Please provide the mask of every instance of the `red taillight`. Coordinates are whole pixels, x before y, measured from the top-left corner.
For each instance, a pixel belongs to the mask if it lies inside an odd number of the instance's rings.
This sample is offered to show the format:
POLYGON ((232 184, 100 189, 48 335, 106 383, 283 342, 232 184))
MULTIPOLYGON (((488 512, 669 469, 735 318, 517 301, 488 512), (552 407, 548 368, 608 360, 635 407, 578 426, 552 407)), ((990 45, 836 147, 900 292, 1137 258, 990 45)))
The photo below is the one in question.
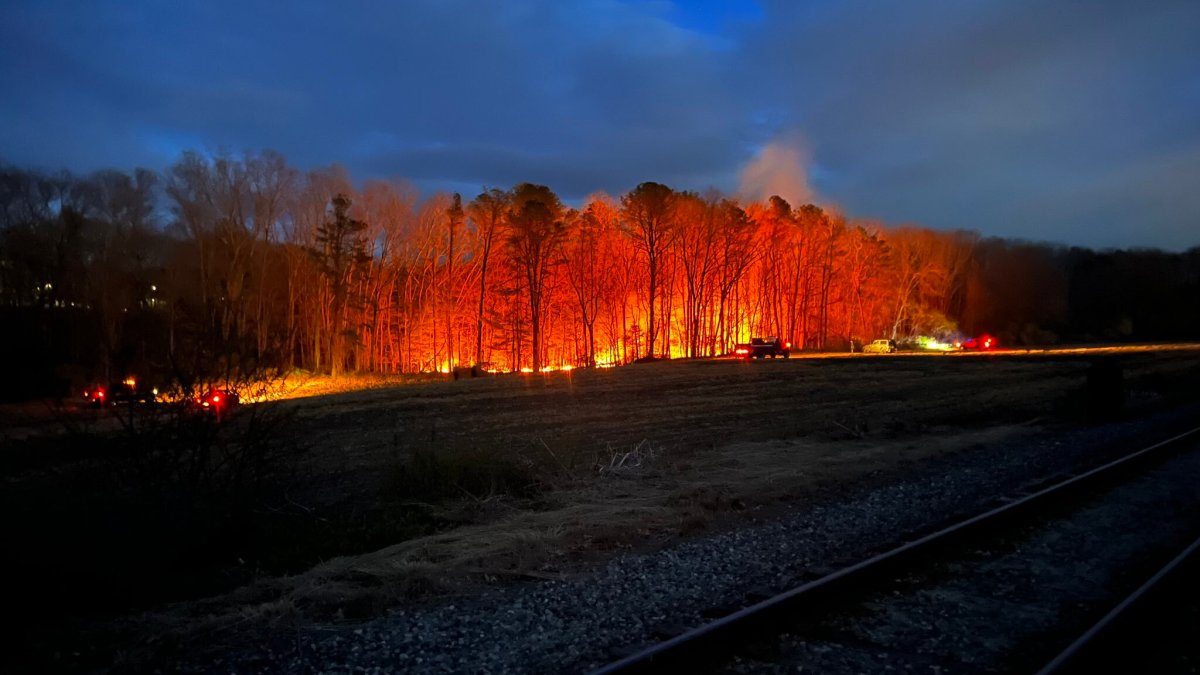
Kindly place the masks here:
POLYGON ((105 392, 102 390, 96 392, 96 396, 99 398, 103 398, 105 396, 105 392))
POLYGON ((791 347, 791 343, 790 342, 786 342, 785 345, 786 348, 790 348, 791 347))
POLYGON ((219 403, 221 399, 220 395, 215 393, 212 397, 212 402, 215 403, 219 403))

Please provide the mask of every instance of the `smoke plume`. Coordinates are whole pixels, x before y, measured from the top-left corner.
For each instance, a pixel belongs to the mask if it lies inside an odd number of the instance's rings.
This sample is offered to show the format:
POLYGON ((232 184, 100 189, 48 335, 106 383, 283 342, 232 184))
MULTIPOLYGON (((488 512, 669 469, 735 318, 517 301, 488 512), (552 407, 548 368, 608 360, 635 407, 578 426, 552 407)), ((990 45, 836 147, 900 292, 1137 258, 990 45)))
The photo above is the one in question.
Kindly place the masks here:
POLYGON ((802 138, 797 135, 788 135, 775 139, 763 147, 756 157, 743 167, 739 176, 739 196, 749 200, 764 200, 774 195, 782 197, 793 207, 817 201, 817 195, 809 184, 807 167, 811 161, 802 138))

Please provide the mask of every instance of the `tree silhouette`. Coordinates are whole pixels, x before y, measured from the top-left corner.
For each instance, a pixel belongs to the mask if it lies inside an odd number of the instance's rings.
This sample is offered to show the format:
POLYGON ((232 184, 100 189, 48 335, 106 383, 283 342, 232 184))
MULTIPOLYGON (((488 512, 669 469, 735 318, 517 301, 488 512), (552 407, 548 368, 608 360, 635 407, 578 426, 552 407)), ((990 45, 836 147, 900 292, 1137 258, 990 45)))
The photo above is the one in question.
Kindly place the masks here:
POLYGON ((480 194, 468 205, 467 210, 475 228, 478 245, 478 258, 480 266, 478 308, 476 315, 476 340, 474 360, 475 366, 483 362, 483 323, 488 281, 488 266, 490 261, 494 239, 502 224, 511 200, 509 193, 493 188, 480 194))
POLYGON ((365 240, 361 235, 368 225, 349 216, 351 201, 345 194, 338 194, 331 201, 332 216, 318 228, 316 234, 316 246, 311 251, 318 264, 321 276, 329 291, 328 331, 325 337, 330 374, 337 375, 345 362, 347 330, 346 325, 346 310, 356 300, 349 295, 353 285, 353 278, 359 267, 370 261, 365 240))
POLYGON ((667 186, 653 182, 643 182, 622 198, 623 229, 634 241, 645 257, 647 263, 649 316, 647 326, 647 356, 654 358, 657 338, 656 303, 660 295, 660 276, 663 262, 676 231, 674 213, 676 194, 667 186))
POLYGON ((566 232, 563 216, 563 207, 557 196, 546 186, 523 183, 514 188, 512 202, 507 218, 510 229, 507 240, 510 255, 522 274, 530 311, 532 366, 535 371, 540 370, 543 364, 543 311, 545 307, 547 278, 553 266, 558 263, 557 254, 566 232))

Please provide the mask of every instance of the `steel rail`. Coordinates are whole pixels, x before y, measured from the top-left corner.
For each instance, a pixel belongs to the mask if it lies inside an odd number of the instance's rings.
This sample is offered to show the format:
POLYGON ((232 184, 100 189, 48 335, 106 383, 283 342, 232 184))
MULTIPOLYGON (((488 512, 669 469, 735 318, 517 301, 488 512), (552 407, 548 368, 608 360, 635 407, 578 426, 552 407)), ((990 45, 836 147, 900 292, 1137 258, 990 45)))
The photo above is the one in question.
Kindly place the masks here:
POLYGON ((985 512, 968 518, 926 535, 692 629, 594 670, 591 675, 608 675, 663 672, 667 670, 699 665, 703 661, 731 653, 736 646, 753 639, 761 628, 819 610, 821 604, 836 594, 863 586, 871 580, 953 541, 978 534, 1063 496, 1085 490, 1144 462, 1175 450, 1189 441, 1200 437, 1200 426, 1187 431, 985 512))
POLYGON ((1037 675, 1053 675, 1078 672, 1098 672, 1094 666, 1101 656, 1111 645, 1101 644, 1100 640, 1115 635, 1149 605, 1162 590, 1176 579, 1181 570, 1200 559, 1200 538, 1198 538, 1127 597, 1041 669, 1037 675))

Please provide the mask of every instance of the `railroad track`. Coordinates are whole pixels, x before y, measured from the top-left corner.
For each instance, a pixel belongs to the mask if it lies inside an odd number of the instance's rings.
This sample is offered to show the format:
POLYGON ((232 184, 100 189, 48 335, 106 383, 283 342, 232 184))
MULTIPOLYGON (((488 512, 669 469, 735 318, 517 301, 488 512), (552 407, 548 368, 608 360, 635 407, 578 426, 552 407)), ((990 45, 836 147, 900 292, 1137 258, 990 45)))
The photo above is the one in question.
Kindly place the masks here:
MULTIPOLYGON (((1067 558, 1049 564, 1052 580, 1055 567, 1081 566, 1079 576, 1103 575, 1086 569, 1106 536, 1130 539, 1122 544, 1148 546, 1151 528, 1139 527, 1155 510, 1179 511, 1186 527, 1195 526, 1194 506, 1200 505, 1194 482, 1200 478, 1200 453, 1182 452, 1200 447, 1199 427, 721 617, 595 670, 593 674, 730 671, 734 672, 794 672, 800 665, 819 672, 845 670, 872 671, 886 665, 932 668, 936 671, 1037 671, 1045 665, 1046 673, 1079 672, 1080 664, 1093 663, 1097 636, 1110 635, 1129 619, 1109 618, 1089 629, 1090 622, 1076 627, 1081 612, 1089 622, 1102 613, 1095 589, 1082 589, 1081 600, 1067 598, 1055 606, 1052 596, 1087 584, 1071 584, 1071 573, 1050 590, 1037 591, 1038 580, 1012 580, 1024 562, 1019 558, 1023 548, 1035 551, 1067 548, 1067 558), (1088 536, 1088 528, 1116 527, 1120 532, 1088 536), (956 630, 974 631, 958 638, 945 638, 956 630), (1190 507, 1175 503, 1181 498, 1198 500, 1190 507), (1018 601, 1003 596, 1039 596, 1018 601), (1008 634, 998 624, 1012 623, 1008 634)), ((1142 569, 1149 565, 1141 553, 1114 565, 1161 580, 1179 576, 1142 569)), ((1200 544, 1193 545, 1186 561, 1195 561, 1200 544)), ((1130 600, 1121 606, 1146 606, 1145 600, 1130 600)), ((1141 597, 1154 596, 1147 585, 1141 597)))
POLYGON ((1040 670, 1037 675, 1063 675, 1075 673, 1126 672, 1143 669, 1147 672, 1161 672, 1157 667, 1148 667, 1144 659, 1147 643, 1153 643, 1160 631, 1169 632, 1175 618, 1171 610, 1179 604, 1178 599, 1168 594, 1184 590, 1184 602, 1197 600, 1196 572, 1200 565, 1200 537, 1151 576, 1040 670))

